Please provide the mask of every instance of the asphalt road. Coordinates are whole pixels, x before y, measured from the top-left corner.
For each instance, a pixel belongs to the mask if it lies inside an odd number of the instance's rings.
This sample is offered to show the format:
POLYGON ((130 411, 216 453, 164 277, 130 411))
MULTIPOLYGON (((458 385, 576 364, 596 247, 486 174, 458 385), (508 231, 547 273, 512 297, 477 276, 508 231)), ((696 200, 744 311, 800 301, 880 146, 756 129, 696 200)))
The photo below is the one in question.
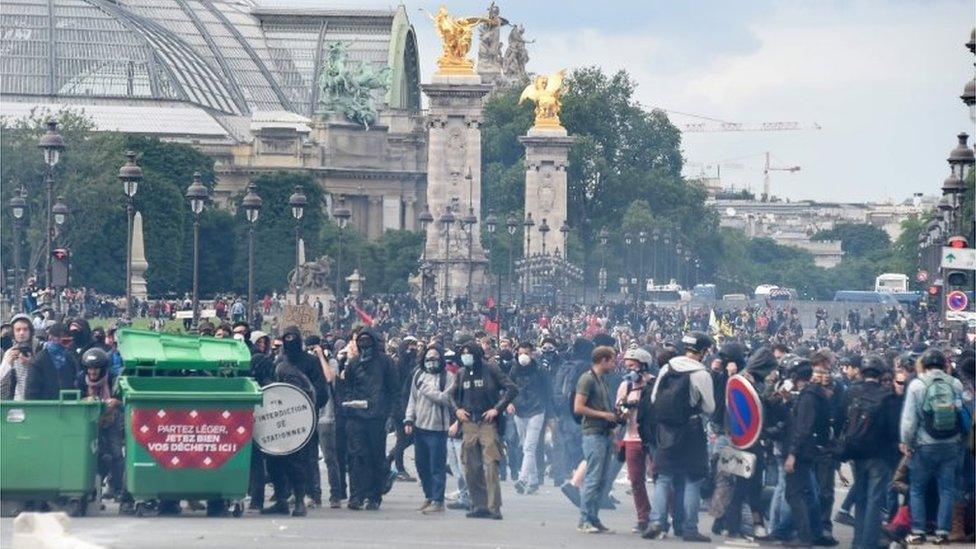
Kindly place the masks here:
MULTIPOLYGON (((306 518, 272 518, 249 512, 240 518, 206 518, 204 512, 184 512, 180 517, 121 517, 111 502, 103 512, 93 507, 88 517, 71 519, 70 532, 79 538, 111 548, 178 548, 215 547, 268 549, 272 547, 300 548, 305 547, 356 548, 537 548, 544 547, 587 548, 604 547, 612 549, 659 547, 755 547, 759 545, 715 539, 711 544, 687 544, 671 538, 661 541, 646 541, 630 531, 636 521, 632 501, 627 491, 630 485, 617 482, 613 494, 624 503, 614 511, 602 511, 601 518, 613 533, 584 535, 575 531, 579 513, 551 483, 532 496, 516 494, 511 482, 503 483, 503 521, 466 519, 461 511, 447 511, 441 516, 422 516, 414 510, 421 504, 421 492, 418 483, 398 482, 378 512, 322 509, 311 510, 306 518)), ((0 519, 0 546, 11 547, 12 519, 0 519)), ((834 532, 843 546, 849 546, 852 530, 838 525, 834 532)), ((707 534, 712 522, 707 512, 700 515, 700 529, 707 534)), ((838 503, 844 492, 838 489, 838 503)), ((448 477, 449 491, 454 482, 448 477)))

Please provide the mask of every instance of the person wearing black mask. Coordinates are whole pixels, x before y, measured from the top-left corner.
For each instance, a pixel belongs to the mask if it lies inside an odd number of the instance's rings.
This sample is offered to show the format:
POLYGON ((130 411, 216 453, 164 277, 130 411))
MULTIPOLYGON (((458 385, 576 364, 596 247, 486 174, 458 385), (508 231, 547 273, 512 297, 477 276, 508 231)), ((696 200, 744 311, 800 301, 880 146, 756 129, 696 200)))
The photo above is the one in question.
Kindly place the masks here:
POLYGON ((44 343, 41 351, 34 356, 28 368, 30 373, 27 378, 26 385, 26 400, 57 400, 62 389, 75 389, 80 368, 78 355, 73 352, 74 347, 73 334, 65 328, 63 324, 55 323, 48 328, 48 341, 44 343))
POLYGON ((395 368, 399 390, 398 398, 392 407, 396 444, 386 457, 387 470, 395 463, 398 480, 410 482, 417 481, 406 470, 403 459, 405 450, 413 444, 413 436, 405 432, 404 419, 411 389, 411 381, 418 366, 417 351, 418 344, 416 338, 407 335, 402 342, 398 350, 395 368))
POLYGON ((350 498, 347 507, 353 510, 378 510, 381 505, 385 474, 385 424, 400 393, 392 360, 384 353, 382 344, 369 328, 364 328, 357 335, 353 345, 347 348, 349 358, 345 368, 340 375, 340 384, 344 386, 342 393, 346 400, 340 404, 346 409, 346 437, 348 458, 350 498))
POLYGON ((461 346, 459 354, 462 366, 458 373, 458 382, 452 398, 457 418, 460 422, 463 435, 462 452, 465 474, 471 498, 471 510, 465 515, 469 518, 488 518, 500 520, 501 495, 500 491, 498 465, 501 458, 501 447, 499 437, 498 418, 519 393, 515 383, 496 366, 485 361, 482 346, 474 342, 468 342, 461 346))
MULTIPOLYGON (((289 514, 287 490, 289 486, 294 496, 295 507, 291 514, 295 516, 305 516, 307 512, 305 501, 309 457, 318 446, 310 439, 303 447, 296 452, 285 456, 267 456, 268 465, 274 484, 276 501, 274 505, 261 510, 261 514, 289 514)), ((283 353, 275 367, 274 381, 292 385, 304 391, 312 401, 318 404, 320 397, 319 392, 306 372, 309 368, 307 363, 311 362, 314 368, 318 368, 317 362, 303 350, 301 333, 297 326, 288 326, 283 333, 283 353)))

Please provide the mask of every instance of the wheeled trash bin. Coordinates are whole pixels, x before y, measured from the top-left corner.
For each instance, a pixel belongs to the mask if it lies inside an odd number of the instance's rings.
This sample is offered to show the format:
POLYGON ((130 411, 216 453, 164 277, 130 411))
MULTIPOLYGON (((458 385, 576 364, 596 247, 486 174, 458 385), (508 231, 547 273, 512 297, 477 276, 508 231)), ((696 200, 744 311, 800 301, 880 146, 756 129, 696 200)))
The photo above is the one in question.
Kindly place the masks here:
POLYGON ((235 340, 165 334, 123 328, 118 335, 125 374, 118 381, 125 409, 126 488, 134 500, 134 511, 140 516, 154 509, 160 501, 205 500, 210 505, 229 506, 235 516, 243 514, 242 501, 248 489, 254 409, 263 400, 260 388, 250 377, 250 354, 244 343, 235 340))

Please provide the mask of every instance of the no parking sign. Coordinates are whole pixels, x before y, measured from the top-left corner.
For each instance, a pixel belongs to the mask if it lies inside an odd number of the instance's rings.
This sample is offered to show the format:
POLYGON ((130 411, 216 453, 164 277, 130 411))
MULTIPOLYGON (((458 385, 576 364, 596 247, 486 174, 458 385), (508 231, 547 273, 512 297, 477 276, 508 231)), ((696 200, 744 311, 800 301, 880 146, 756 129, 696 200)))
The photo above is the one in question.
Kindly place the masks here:
POLYGON ((747 449, 756 443, 760 436, 763 422, 762 406, 759 396, 748 379, 741 375, 734 375, 728 381, 726 387, 726 409, 729 425, 731 444, 740 449, 747 449))

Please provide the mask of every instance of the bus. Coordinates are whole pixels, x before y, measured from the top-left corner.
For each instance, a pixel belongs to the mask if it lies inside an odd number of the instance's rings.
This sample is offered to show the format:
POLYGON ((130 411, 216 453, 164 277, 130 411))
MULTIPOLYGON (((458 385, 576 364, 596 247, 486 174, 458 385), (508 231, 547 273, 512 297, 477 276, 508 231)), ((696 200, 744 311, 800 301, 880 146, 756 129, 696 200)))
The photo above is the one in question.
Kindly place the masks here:
POLYGON ((909 280, 907 275, 896 273, 883 273, 876 278, 875 287, 875 292, 899 293, 908 292, 909 280))

